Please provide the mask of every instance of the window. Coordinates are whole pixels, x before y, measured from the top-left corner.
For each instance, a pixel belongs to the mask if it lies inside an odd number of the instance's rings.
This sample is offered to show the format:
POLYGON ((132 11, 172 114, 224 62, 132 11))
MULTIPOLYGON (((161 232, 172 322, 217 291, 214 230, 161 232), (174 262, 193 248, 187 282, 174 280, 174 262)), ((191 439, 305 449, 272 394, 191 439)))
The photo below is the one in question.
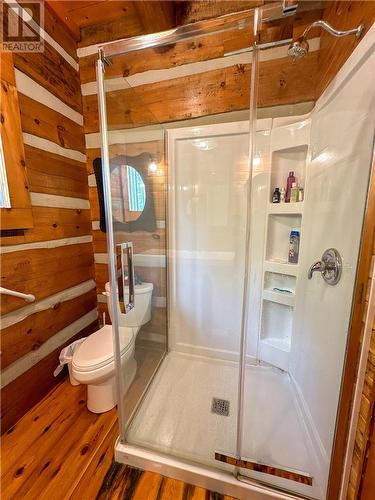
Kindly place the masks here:
POLYGON ((7 177, 5 162, 4 154, 1 136, 0 137, 0 208, 11 208, 8 184, 7 177))
POLYGON ((16 89, 15 74, 12 53, 1 53, 1 62, 0 111, 1 114, 0 127, 1 144, 0 151, 0 206, 1 230, 23 230, 33 227, 33 217, 26 173, 26 165, 17 88, 16 89))
POLYGON ((127 166, 127 178, 129 206, 129 211, 143 211, 145 205, 146 197, 145 186, 143 180, 141 176, 137 171, 137 170, 130 166, 127 166))

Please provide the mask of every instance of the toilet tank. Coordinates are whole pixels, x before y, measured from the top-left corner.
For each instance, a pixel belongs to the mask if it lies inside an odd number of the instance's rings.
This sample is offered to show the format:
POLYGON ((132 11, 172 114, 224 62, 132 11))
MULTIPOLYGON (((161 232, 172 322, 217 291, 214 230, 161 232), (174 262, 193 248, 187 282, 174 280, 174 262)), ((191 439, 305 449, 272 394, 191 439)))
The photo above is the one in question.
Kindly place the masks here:
MULTIPOLYGON (((153 283, 143 283, 135 286, 135 305, 133 309, 126 314, 119 312, 119 326, 134 327, 139 328, 146 323, 151 320, 151 303, 153 287, 153 283)), ((112 309, 111 304, 110 295, 107 295, 110 315, 112 309)), ((105 284, 106 292, 109 292, 110 288, 109 282, 105 284)), ((129 297, 127 291, 125 293, 125 299, 128 303, 129 297)))

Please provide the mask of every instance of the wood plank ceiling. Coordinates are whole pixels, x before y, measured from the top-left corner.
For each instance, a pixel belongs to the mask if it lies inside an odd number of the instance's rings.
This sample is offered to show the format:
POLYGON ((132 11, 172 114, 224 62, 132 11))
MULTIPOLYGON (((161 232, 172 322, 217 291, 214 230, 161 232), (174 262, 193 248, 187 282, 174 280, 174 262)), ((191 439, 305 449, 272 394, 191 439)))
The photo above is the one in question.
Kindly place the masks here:
POLYGON ((100 35, 107 40, 166 30, 175 26, 252 8, 262 5, 270 0, 238 0, 174 1, 132 0, 134 1, 106 0, 88 0, 84 1, 74 0, 46 0, 50 7, 64 24, 77 42, 84 40, 86 46, 88 40, 92 43, 100 42, 100 35))

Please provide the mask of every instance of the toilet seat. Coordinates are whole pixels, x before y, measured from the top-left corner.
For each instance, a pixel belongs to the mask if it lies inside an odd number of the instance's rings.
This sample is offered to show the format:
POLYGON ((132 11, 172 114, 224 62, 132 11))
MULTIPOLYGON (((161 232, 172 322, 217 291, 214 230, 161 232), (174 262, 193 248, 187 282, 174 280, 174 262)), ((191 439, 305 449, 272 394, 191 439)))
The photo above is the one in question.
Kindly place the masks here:
MULTIPOLYGON (((92 334, 82 343, 74 354, 72 364, 74 370, 80 372, 92 372, 101 369, 114 362, 114 357, 112 331, 112 325, 104 325, 102 328, 92 334)), ((119 330, 120 336, 121 356, 124 356, 131 348, 134 341, 134 334, 132 328, 120 327, 119 330)))

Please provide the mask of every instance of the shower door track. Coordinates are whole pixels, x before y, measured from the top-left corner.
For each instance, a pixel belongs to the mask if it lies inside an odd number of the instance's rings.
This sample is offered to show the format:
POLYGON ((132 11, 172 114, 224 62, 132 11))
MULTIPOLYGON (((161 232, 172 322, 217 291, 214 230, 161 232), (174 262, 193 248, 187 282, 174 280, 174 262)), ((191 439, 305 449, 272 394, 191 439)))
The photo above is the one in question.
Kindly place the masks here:
POLYGON ((161 473, 165 476, 204 488, 241 499, 247 499, 251 493, 251 500, 299 500, 302 498, 309 499, 310 497, 296 493, 276 485, 266 483, 265 481, 244 476, 235 471, 232 473, 205 465, 199 464, 159 452, 144 448, 138 445, 133 445, 121 442, 119 437, 115 445, 115 460, 133 467, 157 473, 161 473))

